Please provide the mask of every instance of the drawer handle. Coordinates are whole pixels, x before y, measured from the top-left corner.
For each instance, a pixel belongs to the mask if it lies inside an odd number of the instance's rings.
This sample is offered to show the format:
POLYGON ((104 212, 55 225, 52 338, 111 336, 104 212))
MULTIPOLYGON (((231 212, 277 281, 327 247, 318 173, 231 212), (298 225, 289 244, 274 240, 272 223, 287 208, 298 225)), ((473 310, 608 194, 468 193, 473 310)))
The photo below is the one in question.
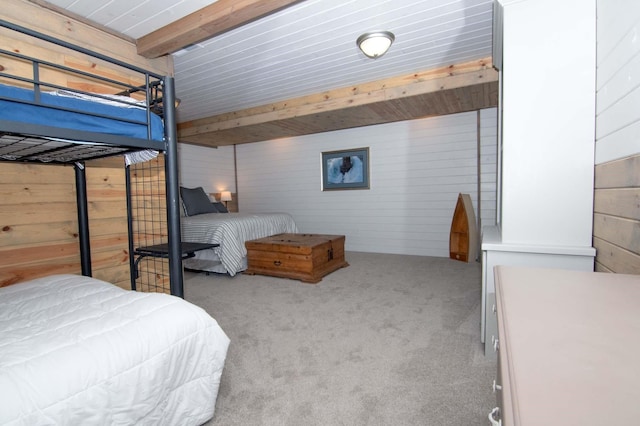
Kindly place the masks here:
POLYGON ((281 265, 281 261, 277 260, 272 263, 276 266, 280 266, 281 265))
POLYGON ((492 343, 494 351, 495 352, 497 352, 499 349, 499 339, 494 336, 492 336, 492 343))
POLYGON ((497 384, 496 380, 494 378, 492 386, 492 392, 495 393, 499 390, 502 390, 502 386, 497 384))
POLYGON ((492 426, 502 426, 501 419, 496 420, 496 417, 500 415, 500 411, 499 407, 495 407, 488 415, 488 418, 492 426))
POLYGON ((492 312, 495 314, 497 311, 496 305, 494 303, 492 306, 492 312))

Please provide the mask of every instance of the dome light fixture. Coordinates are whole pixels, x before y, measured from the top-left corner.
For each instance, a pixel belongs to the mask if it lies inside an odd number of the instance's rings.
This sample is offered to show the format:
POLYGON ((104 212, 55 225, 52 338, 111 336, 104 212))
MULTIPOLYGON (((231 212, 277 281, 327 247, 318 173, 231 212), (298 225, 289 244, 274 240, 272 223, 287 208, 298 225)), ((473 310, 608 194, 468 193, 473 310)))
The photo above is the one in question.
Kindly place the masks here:
POLYGON ((395 39, 394 34, 388 31, 375 31, 365 33, 358 37, 357 42, 356 42, 358 46, 365 55, 370 58, 375 59, 385 54, 388 50, 395 39))

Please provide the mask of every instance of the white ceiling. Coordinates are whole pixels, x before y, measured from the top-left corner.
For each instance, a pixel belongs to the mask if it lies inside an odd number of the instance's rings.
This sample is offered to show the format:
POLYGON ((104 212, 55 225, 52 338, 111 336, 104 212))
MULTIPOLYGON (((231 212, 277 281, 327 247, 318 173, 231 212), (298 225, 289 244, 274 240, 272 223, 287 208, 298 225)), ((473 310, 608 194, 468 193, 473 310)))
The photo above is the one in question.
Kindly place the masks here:
MULTIPOLYGON (((281 11, 198 44, 195 48, 174 53, 177 96, 183 101, 177 113, 179 122, 187 121, 329 90, 491 56, 492 0, 304 0, 281 11), (360 34, 373 30, 389 30, 395 34, 396 40, 387 54, 375 60, 366 58, 357 48, 355 41, 360 34)), ((135 8, 131 7, 132 0, 48 0, 53 4, 133 38, 138 38, 213 2, 202 0, 140 0, 135 8)))

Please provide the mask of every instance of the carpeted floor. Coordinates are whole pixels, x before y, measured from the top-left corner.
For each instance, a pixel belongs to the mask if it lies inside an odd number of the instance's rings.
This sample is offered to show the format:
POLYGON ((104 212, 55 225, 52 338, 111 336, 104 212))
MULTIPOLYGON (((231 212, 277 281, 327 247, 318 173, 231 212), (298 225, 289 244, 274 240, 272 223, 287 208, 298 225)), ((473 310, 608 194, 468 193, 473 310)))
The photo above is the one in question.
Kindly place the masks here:
POLYGON ((235 277, 185 272, 185 298, 206 309, 219 323, 231 340, 214 418, 206 425, 439 425, 471 426, 487 424, 487 414, 496 403, 490 388, 496 372, 495 360, 485 359, 479 337, 481 272, 479 263, 468 264, 442 258, 348 252, 346 256, 350 266, 330 274, 317 284, 304 284, 298 281, 260 276, 239 275, 235 277))

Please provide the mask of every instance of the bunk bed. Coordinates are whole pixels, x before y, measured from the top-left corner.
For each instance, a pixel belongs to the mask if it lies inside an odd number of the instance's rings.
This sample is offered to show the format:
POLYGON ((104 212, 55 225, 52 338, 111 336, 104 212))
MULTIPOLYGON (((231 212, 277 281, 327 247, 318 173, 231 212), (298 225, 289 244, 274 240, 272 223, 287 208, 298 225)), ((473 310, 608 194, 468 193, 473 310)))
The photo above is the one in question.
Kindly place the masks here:
MULTIPOLYGON (((0 69, 0 160, 73 165, 75 171, 81 266, 83 276, 91 276, 91 259, 84 161, 123 154, 134 161, 138 158, 148 158, 149 152, 164 152, 165 158, 167 225, 167 257, 169 265, 170 293, 183 298, 182 258, 184 254, 181 245, 178 181, 177 139, 174 82, 172 76, 162 76, 93 51, 0 19, 0 27, 14 31, 109 64, 139 76, 143 84, 132 84, 101 75, 26 56, 18 52, 0 49, 0 57, 29 64, 33 73, 29 76, 13 74, 0 69), (42 79, 41 75, 53 71, 96 82, 104 87, 113 87, 118 93, 88 93, 81 90, 68 88, 42 79), (135 103, 125 100, 136 94, 142 102, 135 103)), ((135 251, 132 234, 131 212, 129 204, 129 250, 132 288, 135 289, 134 255, 135 251)), ((129 171, 127 166, 127 191, 129 200, 129 171)))
MULTIPOLYGON (((180 233, 177 148, 174 83, 172 77, 159 75, 1 19, 0 30, 11 31, 68 49, 141 75, 144 85, 137 79, 126 82, 68 67, 0 48, 0 59, 29 64, 32 73, 12 73, 0 65, 0 161, 74 165, 79 231, 81 275, 52 275, 0 288, 0 395, 7 409, 0 410, 0 424, 66 424, 95 423, 142 424, 201 424, 212 418, 229 340, 215 320, 199 307, 183 300, 182 258, 185 253, 180 233), (163 151, 166 185, 167 241, 163 256, 168 260, 171 295, 130 291, 92 277, 85 161, 115 155, 125 155, 128 163, 147 158, 163 151), (70 73, 114 88, 115 93, 88 93, 41 78, 41 74, 50 75, 52 69, 57 73, 70 73), (143 103, 132 105, 128 95, 139 95, 143 103)), ((132 234, 129 171, 127 166, 127 202, 131 280, 135 291, 135 250, 132 234)))

